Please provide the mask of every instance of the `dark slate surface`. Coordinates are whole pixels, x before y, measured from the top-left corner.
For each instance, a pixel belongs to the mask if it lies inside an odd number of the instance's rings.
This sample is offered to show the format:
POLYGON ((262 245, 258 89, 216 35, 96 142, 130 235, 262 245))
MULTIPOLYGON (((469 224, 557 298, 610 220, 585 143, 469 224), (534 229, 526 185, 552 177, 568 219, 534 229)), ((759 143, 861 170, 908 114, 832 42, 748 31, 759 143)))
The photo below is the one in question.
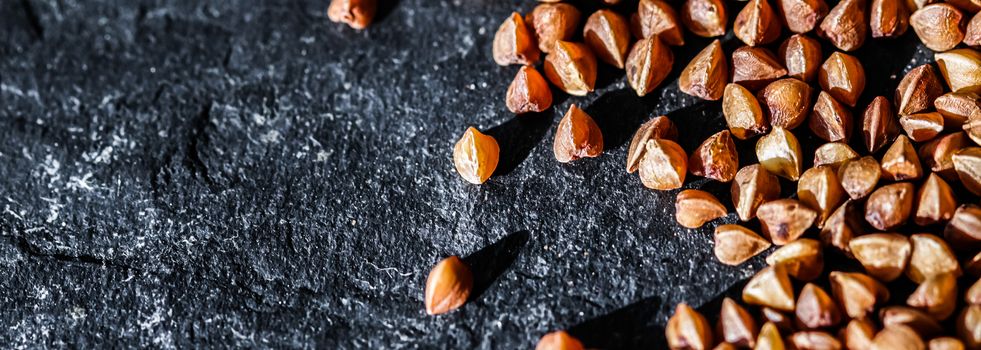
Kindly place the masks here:
MULTIPOLYGON (((548 330, 566 328, 596 347, 652 347, 663 342, 662 327, 678 301, 702 306, 764 265, 760 257, 740 267, 722 266, 712 256, 711 226, 688 231, 673 224, 673 192, 652 192, 623 170, 627 141, 638 124, 653 115, 668 114, 679 125, 688 151, 724 125, 718 103, 701 103, 676 91, 676 81, 644 98, 637 98, 614 69, 603 68, 598 92, 582 99, 557 96, 558 107, 539 116, 513 117, 506 110, 502 97, 517 67, 496 67, 490 55, 492 37, 501 20, 514 9, 531 10, 533 1, 459 0, 409 0, 385 2, 378 23, 361 33, 326 20, 327 1, 137 1, 5 0, 0 3, 0 225, 3 235, 0 247, 0 342, 13 347, 314 347, 529 348, 548 330), (477 296, 459 311, 439 317, 426 316, 422 304, 423 285, 430 266, 450 254, 464 255, 477 273, 477 296), (584 107, 602 126, 608 150, 600 157, 562 166, 552 157, 553 126, 572 102, 584 107), (469 124, 490 132, 501 142, 503 157, 500 172, 482 187, 466 184, 452 169, 451 146, 469 124)), ((898 76, 930 56, 906 39, 868 44, 859 55, 873 61, 865 102, 875 94, 890 94, 898 76)), ((676 51, 676 71, 709 41, 688 36, 690 47, 676 51)), ((728 186, 692 178, 685 187, 709 189, 728 203, 728 186)), ((743 164, 753 163, 752 143, 741 143, 743 164)), ((730 34, 726 49, 737 47, 730 34)))

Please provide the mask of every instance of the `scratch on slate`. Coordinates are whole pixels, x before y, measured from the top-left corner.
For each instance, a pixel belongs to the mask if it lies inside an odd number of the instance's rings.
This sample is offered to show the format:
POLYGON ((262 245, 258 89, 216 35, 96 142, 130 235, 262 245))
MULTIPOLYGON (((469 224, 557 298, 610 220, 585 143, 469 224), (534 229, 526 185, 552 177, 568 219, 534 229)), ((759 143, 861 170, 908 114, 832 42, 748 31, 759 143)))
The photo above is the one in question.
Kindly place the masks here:
POLYGON ((217 186, 210 176, 206 165, 201 158, 198 149, 200 139, 207 136, 205 128, 210 121, 210 115, 213 104, 210 100, 192 121, 192 126, 189 137, 186 151, 185 166, 196 176, 200 176, 204 182, 208 185, 212 192, 217 192, 217 186))
POLYGON ((223 68, 227 70, 231 63, 231 60, 234 53, 234 47, 235 49, 234 43, 232 43, 230 39, 229 42, 229 46, 223 58, 222 63, 223 68))
POLYGON ((165 91, 169 86, 168 82, 163 82, 159 84, 157 88, 154 92, 151 102, 151 104, 156 105, 161 97, 165 91))
POLYGON ((44 29, 38 16, 30 0, 22 0, 21 3, 26 17, 28 21, 28 24, 31 30, 40 41, 43 41, 44 35, 44 29))
POLYGON ((17 242, 16 246, 24 253, 34 257, 49 258, 62 262, 72 262, 104 266, 125 270, 129 270, 137 272, 142 272, 142 270, 134 267, 89 255, 73 255, 58 253, 44 253, 28 241, 26 237, 16 235, 17 242))
POLYGON ((134 40, 139 40, 143 35, 143 28, 142 24, 145 20, 147 18, 148 12, 147 6, 144 4, 140 4, 137 8, 137 13, 135 18, 133 22, 134 35, 133 36, 134 40))
POLYGON ((378 272, 386 272, 391 277, 395 277, 391 274, 394 270, 394 273, 400 276, 405 277, 413 275, 413 273, 411 272, 404 273, 394 267, 388 267, 382 268, 367 260, 366 263, 374 268, 378 272))

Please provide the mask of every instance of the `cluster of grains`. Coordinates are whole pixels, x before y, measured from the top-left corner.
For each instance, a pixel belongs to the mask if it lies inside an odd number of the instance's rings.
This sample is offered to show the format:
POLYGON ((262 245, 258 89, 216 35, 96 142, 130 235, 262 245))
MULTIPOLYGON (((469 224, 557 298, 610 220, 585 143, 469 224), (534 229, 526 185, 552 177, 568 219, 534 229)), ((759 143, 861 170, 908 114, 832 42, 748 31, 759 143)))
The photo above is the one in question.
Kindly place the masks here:
MULTIPOLYGON (((507 108, 517 114, 546 111, 553 105, 552 89, 580 97, 594 91, 598 63, 624 70, 627 84, 641 97, 663 85, 675 62, 671 47, 684 45, 685 33, 710 38, 725 36, 729 29, 745 45, 727 53, 718 39, 713 41, 684 66, 677 81, 680 91, 704 100, 719 101, 728 128, 715 133, 689 153, 678 144, 679 132, 668 117, 658 116, 640 126, 627 149, 626 171, 639 174, 641 184, 653 190, 680 190, 689 175, 731 184, 731 203, 725 204, 708 192, 692 189, 678 192, 675 206, 678 225, 694 229, 734 212, 741 223, 716 226, 714 255, 724 264, 738 265, 777 246, 766 258, 768 265, 749 280, 742 293, 742 303, 727 298, 714 326, 695 309, 680 303, 665 330, 670 349, 981 349, 981 205, 981 72, 981 0, 841 0, 831 6, 823 0, 751 0, 743 3, 718 0, 640 0, 628 15, 606 7, 585 17, 575 5, 545 0, 525 16, 514 12, 501 25, 493 41, 493 57, 497 64, 521 66, 504 96, 507 108), (935 51, 935 63, 915 67, 902 78, 893 96, 862 96, 867 81, 862 61, 850 54, 869 39, 896 38, 911 28, 926 47, 935 51), (856 260, 863 271, 825 271, 826 252, 856 260), (805 159, 797 134, 809 133, 826 142, 813 153, 813 166, 804 169, 805 159), (740 167, 737 143, 754 142, 756 163, 740 167), (917 287, 903 296, 885 286, 902 277, 917 287), (741 7, 730 28, 727 15, 729 5, 741 7), (848 146, 853 137, 861 137, 861 150, 848 146), (823 53, 821 40, 828 42, 835 52, 823 53), (796 189, 788 199, 781 196, 788 185, 796 189)), ((591 116, 573 104, 556 127, 553 148, 556 160, 563 163, 604 153, 602 132, 591 116)), ((426 283, 426 310, 433 315, 464 305, 473 282, 468 268, 455 256, 437 264, 426 283)), ((494 138, 469 127, 454 148, 453 156, 457 171, 467 182, 482 184, 494 173, 501 149, 494 138)), ((537 349, 581 349, 584 345, 563 330, 544 335, 537 349)))

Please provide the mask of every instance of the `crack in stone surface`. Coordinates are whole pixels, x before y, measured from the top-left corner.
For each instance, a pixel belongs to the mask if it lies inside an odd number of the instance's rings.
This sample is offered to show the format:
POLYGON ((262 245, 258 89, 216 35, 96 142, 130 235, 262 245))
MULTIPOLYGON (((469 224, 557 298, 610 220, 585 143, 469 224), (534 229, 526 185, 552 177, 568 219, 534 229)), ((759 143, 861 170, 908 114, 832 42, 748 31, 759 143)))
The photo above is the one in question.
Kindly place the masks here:
POLYGON ((33 33, 37 40, 42 41, 44 40, 44 28, 35 10, 34 6, 31 2, 31 0, 21 0, 21 4, 30 29, 32 33, 33 33))
POLYGON ((141 269, 130 266, 113 261, 86 254, 75 255, 60 253, 47 253, 30 243, 28 239, 22 236, 14 236, 17 242, 15 246, 21 251, 27 255, 39 258, 49 258, 56 261, 70 263, 78 263, 95 265, 133 271, 142 273, 141 269))

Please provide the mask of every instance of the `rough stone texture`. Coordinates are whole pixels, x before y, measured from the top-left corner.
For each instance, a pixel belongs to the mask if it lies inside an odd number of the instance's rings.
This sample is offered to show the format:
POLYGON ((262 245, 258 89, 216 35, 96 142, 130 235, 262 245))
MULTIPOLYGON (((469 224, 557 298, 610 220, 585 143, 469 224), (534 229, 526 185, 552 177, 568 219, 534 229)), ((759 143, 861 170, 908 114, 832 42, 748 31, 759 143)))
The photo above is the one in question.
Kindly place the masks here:
MULTIPOLYGON (((724 125, 718 102, 702 103, 677 91, 677 71, 709 41, 688 35, 689 46, 675 50, 677 65, 665 88, 639 99, 625 84, 622 73, 603 67, 598 92, 582 99, 557 95, 557 107, 539 115, 515 117, 508 113, 502 97, 517 67, 497 67, 491 57, 491 40, 501 20, 514 9, 530 11, 534 1, 458 0, 385 0, 377 24, 361 33, 326 20, 327 1, 189 0, 128 1, 14 0, 0 2, 0 226, 3 235, 0 247, 0 343, 13 347, 198 347, 529 348, 547 331, 568 327, 591 346, 617 348, 660 346, 663 326, 677 302, 705 305, 765 264, 760 256, 741 267, 721 266, 712 256, 712 225, 688 231, 673 223, 675 191, 660 193, 644 189, 636 177, 623 171, 627 142, 637 126, 652 115, 667 114, 679 125, 687 151, 724 125), (422 290, 429 267, 451 253, 464 256, 477 273, 477 295, 459 311, 435 318, 424 314, 422 290), (608 150, 600 157, 562 166, 552 157, 553 126, 572 102, 594 115, 603 130, 608 150), (500 140, 503 156, 500 172, 483 186, 467 185, 452 169, 451 146, 469 124, 489 132, 500 140)), ((858 54, 873 62, 862 104, 877 94, 890 95, 902 73, 930 58, 911 33, 898 41, 870 41, 858 54)), ((685 187, 708 189, 729 204, 728 186, 691 177, 685 187)), ((741 163, 753 163, 752 142, 742 142, 741 163)), ((817 139, 802 127, 798 132, 811 152, 817 139)), ((728 52, 738 46, 731 33, 726 41, 728 52)))

